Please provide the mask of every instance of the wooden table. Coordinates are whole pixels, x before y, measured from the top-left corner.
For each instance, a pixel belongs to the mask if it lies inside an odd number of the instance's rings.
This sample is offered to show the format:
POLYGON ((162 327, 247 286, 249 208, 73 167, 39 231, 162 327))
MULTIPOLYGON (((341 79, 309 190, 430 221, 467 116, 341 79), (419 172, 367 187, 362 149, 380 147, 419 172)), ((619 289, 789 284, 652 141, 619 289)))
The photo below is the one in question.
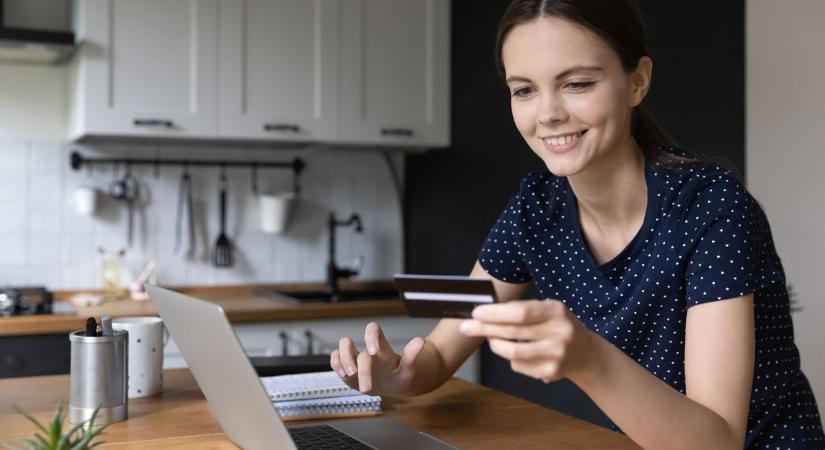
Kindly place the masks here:
MULTIPOLYGON (((385 416, 396 418, 461 448, 472 449, 635 449, 639 448, 626 436, 485 387, 457 379, 452 379, 436 391, 416 398, 384 398, 385 416)), ((166 370, 164 377, 164 392, 152 398, 129 400, 129 420, 110 425, 103 438, 108 443, 103 447, 116 449, 175 448, 212 449, 237 448, 225 437, 188 369, 166 370)), ((35 427, 13 411, 12 405, 17 405, 43 421, 48 421, 59 399, 68 402, 69 375, 0 379, 0 444, 33 435, 35 427)))

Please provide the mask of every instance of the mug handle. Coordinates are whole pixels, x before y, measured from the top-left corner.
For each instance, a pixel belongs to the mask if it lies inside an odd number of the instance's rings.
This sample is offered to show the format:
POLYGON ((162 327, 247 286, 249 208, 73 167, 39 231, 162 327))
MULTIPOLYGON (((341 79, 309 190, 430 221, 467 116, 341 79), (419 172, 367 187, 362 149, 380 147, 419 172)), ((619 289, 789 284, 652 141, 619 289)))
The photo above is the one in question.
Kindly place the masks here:
POLYGON ((168 343, 170 336, 170 332, 169 332, 167 327, 166 327, 165 323, 162 324, 163 336, 163 348, 165 348, 168 343))

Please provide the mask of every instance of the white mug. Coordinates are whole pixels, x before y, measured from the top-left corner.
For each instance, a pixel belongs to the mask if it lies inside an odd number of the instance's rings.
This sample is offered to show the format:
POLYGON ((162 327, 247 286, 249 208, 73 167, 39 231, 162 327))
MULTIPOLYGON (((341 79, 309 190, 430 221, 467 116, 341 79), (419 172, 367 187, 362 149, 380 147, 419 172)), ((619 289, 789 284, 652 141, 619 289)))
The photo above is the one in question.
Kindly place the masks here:
POLYGON ((95 187, 85 186, 81 186, 74 189, 74 205, 77 213, 81 215, 91 215, 95 212, 97 200, 97 190, 95 187))
POLYGON ((279 194, 263 194, 259 196, 260 227, 263 232, 270 234, 279 234, 283 232, 288 224, 294 209, 297 198, 294 193, 283 193, 279 194))
POLYGON ((127 330, 129 334, 128 361, 128 398, 148 397, 160 393, 162 388, 163 350, 168 340, 169 335, 160 317, 124 317, 112 319, 112 327, 127 330))

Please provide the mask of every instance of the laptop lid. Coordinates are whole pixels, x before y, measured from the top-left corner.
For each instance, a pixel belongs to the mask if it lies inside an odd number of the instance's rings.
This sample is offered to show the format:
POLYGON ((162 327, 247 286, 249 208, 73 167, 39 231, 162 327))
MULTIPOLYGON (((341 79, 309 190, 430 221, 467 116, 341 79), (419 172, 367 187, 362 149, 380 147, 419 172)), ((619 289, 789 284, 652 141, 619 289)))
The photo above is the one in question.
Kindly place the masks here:
POLYGON ((288 432, 276 411, 220 306, 156 286, 145 284, 146 290, 174 340, 224 431, 234 443, 245 449, 296 449, 288 432))

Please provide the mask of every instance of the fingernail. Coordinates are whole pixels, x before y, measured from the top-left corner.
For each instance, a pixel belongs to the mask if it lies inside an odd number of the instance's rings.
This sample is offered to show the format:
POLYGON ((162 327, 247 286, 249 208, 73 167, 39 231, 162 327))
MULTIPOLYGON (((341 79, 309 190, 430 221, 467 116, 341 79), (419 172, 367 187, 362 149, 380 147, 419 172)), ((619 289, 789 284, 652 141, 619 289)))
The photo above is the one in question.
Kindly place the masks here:
POLYGON ((377 346, 373 344, 369 344, 371 345, 368 345, 368 352, 370 355, 374 355, 377 354, 378 350, 377 346))
POLYGON ((346 376, 346 374, 343 369, 338 368, 340 369, 337 370, 337 374, 342 378, 346 376))
POLYGON ((347 374, 350 376, 354 375, 356 372, 356 371, 355 367, 351 366, 348 366, 346 369, 347 374))
POLYGON ((470 321, 466 320, 460 324, 459 330, 463 333, 467 333, 471 331, 472 331, 472 324, 470 321))

